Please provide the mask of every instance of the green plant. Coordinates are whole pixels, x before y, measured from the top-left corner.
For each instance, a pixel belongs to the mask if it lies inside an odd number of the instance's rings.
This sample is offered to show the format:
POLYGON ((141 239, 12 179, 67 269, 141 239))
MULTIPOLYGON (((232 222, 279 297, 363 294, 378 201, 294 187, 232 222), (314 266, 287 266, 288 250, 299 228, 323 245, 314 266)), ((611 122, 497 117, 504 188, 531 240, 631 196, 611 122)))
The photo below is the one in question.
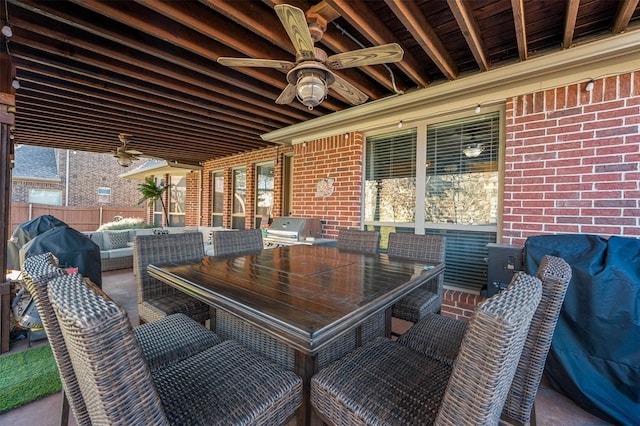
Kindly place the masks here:
POLYGON ((152 225, 146 224, 143 218, 123 218, 115 221, 105 223, 100 226, 97 231, 114 230, 135 229, 148 228, 155 227, 152 225))
POLYGON ((139 205, 146 201, 150 207, 153 207, 156 201, 160 201, 164 213, 165 225, 169 227, 168 220, 168 212, 162 195, 169 189, 170 185, 166 185, 161 183, 157 183, 152 177, 146 177, 144 183, 138 184, 138 189, 142 195, 142 197, 138 202, 139 205))

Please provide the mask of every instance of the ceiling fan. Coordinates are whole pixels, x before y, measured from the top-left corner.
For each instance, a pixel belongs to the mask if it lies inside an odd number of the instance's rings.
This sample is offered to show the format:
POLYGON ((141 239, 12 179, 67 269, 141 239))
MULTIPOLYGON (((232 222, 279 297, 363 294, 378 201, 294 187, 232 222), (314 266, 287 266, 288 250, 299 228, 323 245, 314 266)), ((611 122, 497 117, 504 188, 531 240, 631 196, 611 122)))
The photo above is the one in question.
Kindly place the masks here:
POLYGON ((354 105, 365 103, 369 97, 333 71, 352 67, 397 62, 402 59, 404 51, 397 43, 393 43, 341 53, 330 56, 313 44, 321 39, 326 29, 327 21, 318 14, 310 14, 307 18, 302 10, 290 5, 283 4, 273 7, 288 34, 296 51, 296 62, 280 60, 219 57, 218 63, 227 66, 266 67, 285 70, 289 70, 287 76, 288 85, 276 100, 276 104, 288 104, 296 98, 311 110, 326 98, 329 87, 354 105))
POLYGON ((129 167, 132 163, 134 161, 138 160, 140 155, 142 155, 141 151, 127 149, 127 143, 131 140, 132 134, 120 133, 118 137, 122 145, 112 152, 117 159, 118 164, 123 167, 129 167))

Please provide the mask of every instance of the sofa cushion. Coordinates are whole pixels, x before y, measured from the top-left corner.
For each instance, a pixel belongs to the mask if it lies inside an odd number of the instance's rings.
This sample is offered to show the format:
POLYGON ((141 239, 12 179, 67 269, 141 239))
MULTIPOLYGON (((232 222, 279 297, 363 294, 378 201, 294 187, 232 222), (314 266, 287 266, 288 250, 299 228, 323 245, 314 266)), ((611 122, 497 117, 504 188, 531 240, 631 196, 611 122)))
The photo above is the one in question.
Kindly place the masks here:
POLYGON ((124 247, 126 248, 113 249, 108 251, 109 255, 108 258, 112 259, 125 257, 129 256, 133 256, 133 248, 131 247, 124 247))
POLYGON ((129 237, 129 231, 123 231, 121 232, 106 232, 104 236, 105 244, 107 250, 117 249, 124 248, 128 247, 129 237))

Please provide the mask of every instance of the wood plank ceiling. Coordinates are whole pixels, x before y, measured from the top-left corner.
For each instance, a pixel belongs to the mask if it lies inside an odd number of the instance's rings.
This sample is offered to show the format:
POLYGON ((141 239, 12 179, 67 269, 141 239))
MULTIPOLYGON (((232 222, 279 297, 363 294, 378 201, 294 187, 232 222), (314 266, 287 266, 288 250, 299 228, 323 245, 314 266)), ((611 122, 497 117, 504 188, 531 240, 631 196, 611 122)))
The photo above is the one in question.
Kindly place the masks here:
MULTIPOLYGON (((2 20, 12 28, 12 38, 3 38, 2 54, 8 52, 21 87, 16 91, 16 120, 14 143, 107 153, 119 147, 118 134, 122 132, 133 135, 128 147, 158 158, 190 164, 269 146, 260 134, 350 107, 331 90, 328 99, 311 111, 296 100, 287 106, 274 102, 286 85, 286 73, 270 68, 226 68, 215 61, 222 56, 294 60, 295 51, 273 8, 280 0, 238 1, 209 0, 193 1, 109 1, 83 0, 59 1, 2 0, 2 20)), ((342 70, 337 73, 374 100, 402 92, 421 90, 436 82, 461 78, 547 53, 638 28, 640 17, 639 0, 427 0, 405 1, 289 0, 285 1, 306 11, 312 8, 330 21, 320 45, 329 55, 392 42, 400 43, 405 52, 402 62, 342 70)))

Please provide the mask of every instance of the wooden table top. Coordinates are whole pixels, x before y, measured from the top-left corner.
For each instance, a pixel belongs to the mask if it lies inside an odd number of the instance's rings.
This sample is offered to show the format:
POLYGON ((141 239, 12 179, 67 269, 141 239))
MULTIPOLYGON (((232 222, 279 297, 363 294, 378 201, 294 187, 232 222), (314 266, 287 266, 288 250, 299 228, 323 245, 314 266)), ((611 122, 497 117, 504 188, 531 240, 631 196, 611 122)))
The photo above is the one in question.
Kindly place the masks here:
POLYGON ((205 257, 200 263, 176 266, 168 265, 149 265, 148 270, 151 275, 217 308, 226 310, 257 326, 293 347, 311 355, 338 336, 360 324, 376 313, 387 308, 414 289, 443 271, 445 264, 429 264, 389 256, 385 254, 372 255, 340 251, 336 247, 296 245, 265 250, 249 255, 234 257, 205 257))

